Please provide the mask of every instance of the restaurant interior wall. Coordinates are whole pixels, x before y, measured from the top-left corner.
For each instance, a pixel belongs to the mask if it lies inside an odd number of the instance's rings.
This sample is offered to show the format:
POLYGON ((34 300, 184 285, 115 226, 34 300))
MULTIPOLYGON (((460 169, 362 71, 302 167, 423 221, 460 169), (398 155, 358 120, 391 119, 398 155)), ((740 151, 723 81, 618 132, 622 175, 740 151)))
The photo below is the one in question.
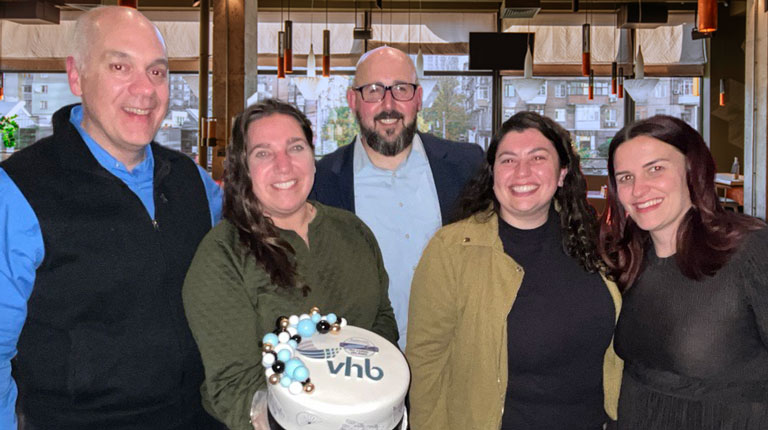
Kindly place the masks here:
POLYGON ((732 14, 732 8, 720 4, 718 16, 718 30, 710 42, 710 77, 709 82, 710 96, 710 147, 719 172, 729 172, 735 156, 739 158, 740 172, 744 173, 744 127, 745 55, 744 51, 745 35, 745 15, 743 11, 732 14), (726 89, 726 106, 719 106, 719 88, 721 79, 725 81, 726 89))

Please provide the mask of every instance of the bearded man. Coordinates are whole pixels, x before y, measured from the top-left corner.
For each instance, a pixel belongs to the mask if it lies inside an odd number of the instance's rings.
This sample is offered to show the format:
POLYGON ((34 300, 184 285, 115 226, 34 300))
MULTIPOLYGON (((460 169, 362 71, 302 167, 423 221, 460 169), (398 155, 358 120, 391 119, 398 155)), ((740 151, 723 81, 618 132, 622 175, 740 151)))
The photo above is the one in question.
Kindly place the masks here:
POLYGON ((371 228, 381 248, 386 269, 389 275, 389 294, 399 329, 399 346, 405 350, 408 308, 412 276, 424 247, 437 229, 449 221, 460 193, 479 165, 483 155, 482 149, 475 144, 453 142, 417 132, 417 115, 422 106, 423 89, 419 85, 413 61, 404 52, 390 47, 381 47, 364 54, 358 62, 353 86, 346 91, 349 108, 355 113, 360 131, 352 143, 341 147, 318 162, 312 198, 322 203, 346 209, 355 213, 371 228))

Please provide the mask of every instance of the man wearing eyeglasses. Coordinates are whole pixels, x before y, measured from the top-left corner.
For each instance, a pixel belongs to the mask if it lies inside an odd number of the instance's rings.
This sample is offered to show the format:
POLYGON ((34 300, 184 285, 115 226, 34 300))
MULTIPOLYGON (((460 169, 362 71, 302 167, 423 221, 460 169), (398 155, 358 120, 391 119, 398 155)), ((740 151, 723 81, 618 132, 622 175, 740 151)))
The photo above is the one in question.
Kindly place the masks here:
POLYGON ((448 141, 428 134, 417 132, 417 116, 422 106, 423 88, 419 86, 415 67, 407 54, 390 47, 381 47, 364 54, 358 62, 353 86, 346 91, 349 108, 355 113, 360 132, 350 144, 341 147, 318 162, 314 189, 311 197, 323 203, 353 211, 372 229, 381 248, 385 266, 390 277, 389 293, 399 329, 399 346, 405 350, 408 306, 412 276, 424 247, 437 229, 449 221, 462 188, 475 172, 483 156, 482 150, 478 145, 448 141))

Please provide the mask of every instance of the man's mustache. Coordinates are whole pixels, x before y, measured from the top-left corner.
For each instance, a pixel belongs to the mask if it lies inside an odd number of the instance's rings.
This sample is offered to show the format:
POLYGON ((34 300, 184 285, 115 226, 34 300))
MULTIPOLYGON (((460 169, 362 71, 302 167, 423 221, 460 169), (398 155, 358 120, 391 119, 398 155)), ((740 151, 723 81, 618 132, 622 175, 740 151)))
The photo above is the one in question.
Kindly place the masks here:
POLYGON ((375 116, 373 120, 397 119, 403 119, 404 115, 399 112, 395 111, 384 111, 375 116))

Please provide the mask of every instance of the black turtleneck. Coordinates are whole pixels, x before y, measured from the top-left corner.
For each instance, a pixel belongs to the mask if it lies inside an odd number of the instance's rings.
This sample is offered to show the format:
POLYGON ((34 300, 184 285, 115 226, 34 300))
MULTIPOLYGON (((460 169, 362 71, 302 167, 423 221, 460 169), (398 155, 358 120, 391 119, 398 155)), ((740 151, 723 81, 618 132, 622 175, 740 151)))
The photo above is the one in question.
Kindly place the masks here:
POLYGON ((578 262, 563 251, 558 214, 552 210, 545 225, 529 230, 520 230, 499 219, 499 233, 505 252, 524 268, 525 273, 518 295, 508 316, 508 385, 502 422, 502 429, 524 430, 529 429, 600 429, 607 418, 604 411, 602 378, 604 355, 613 335, 615 311, 610 294, 599 274, 587 272, 578 262))

